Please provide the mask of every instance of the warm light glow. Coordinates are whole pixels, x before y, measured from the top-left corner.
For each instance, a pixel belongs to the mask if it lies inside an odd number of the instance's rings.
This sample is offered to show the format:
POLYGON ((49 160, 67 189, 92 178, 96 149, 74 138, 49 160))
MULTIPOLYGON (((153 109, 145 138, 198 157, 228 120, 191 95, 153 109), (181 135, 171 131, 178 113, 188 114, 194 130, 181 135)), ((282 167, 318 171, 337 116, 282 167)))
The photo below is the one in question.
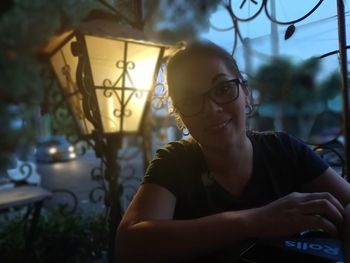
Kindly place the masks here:
MULTIPOLYGON (((89 61, 91 68, 94 86, 98 86, 102 87, 105 79, 110 80, 113 84, 117 81, 118 77, 122 75, 123 70, 117 67, 117 62, 124 59, 124 42, 116 40, 109 39, 91 36, 88 35, 85 37, 86 41, 89 61)), ((117 84, 120 86, 123 84, 121 82, 117 84)))
POLYGON ((125 40, 115 40, 90 36, 86 36, 86 41, 89 59, 95 86, 104 86, 103 84, 105 80, 111 80, 109 87, 115 84, 120 87, 123 85, 121 76, 123 72, 122 68, 118 68, 118 61, 124 61, 125 50, 127 47, 126 60, 128 62, 134 63, 134 68, 130 68, 132 64, 128 64, 128 72, 130 75, 130 80, 127 76, 125 79, 125 87, 132 87, 140 89, 149 90, 152 88, 153 76, 158 58, 159 56, 160 48, 142 43, 135 43, 131 42, 126 44, 125 40))
MULTIPOLYGON (((43 51, 50 56, 51 64, 64 94, 65 100, 82 135, 91 135, 94 130, 103 133, 114 133, 125 132, 130 133, 139 131, 145 108, 154 84, 155 70, 157 69, 160 56, 165 50, 169 50, 168 46, 142 41, 144 33, 130 26, 116 24, 101 20, 83 23, 73 31, 68 31, 52 40, 43 51), (81 66, 77 72, 78 65, 81 66)), ((74 149, 68 152, 74 153, 74 149)))
MULTIPOLYGON (((159 56, 160 48, 158 47, 149 46, 137 43, 128 43, 128 55, 127 60, 135 63, 135 68, 129 71, 132 80, 136 88, 149 91, 152 88, 154 73, 156 66, 157 61, 159 56)), ((131 84, 128 78, 126 82, 126 87, 133 87, 132 82, 131 84)))
MULTIPOLYGON (((139 93, 139 95, 134 94, 132 99, 127 106, 127 110, 128 109, 132 111, 132 113, 129 117, 125 117, 124 120, 124 129, 126 132, 130 132, 137 131, 139 128, 145 106, 149 92, 142 92, 144 93, 139 93)), ((126 94, 130 94, 130 92, 126 92, 126 94)))
POLYGON ((140 129, 140 124, 147 99, 152 88, 154 75, 160 53, 160 47, 149 45, 142 42, 126 42, 126 40, 115 40, 86 35, 85 37, 90 65, 91 69, 104 133, 114 133, 122 131, 127 132, 136 132, 140 129), (122 125, 120 115, 123 104, 125 108, 122 125), (126 71, 123 70, 126 64, 126 71))
MULTIPOLYGON (((97 92, 98 104, 101 105, 100 107, 102 122, 103 127, 105 132, 108 133, 119 132, 121 128, 120 125, 120 118, 113 114, 116 109, 121 110, 121 105, 116 96, 122 97, 122 91, 115 92, 111 97, 107 97, 103 95, 103 91, 99 90, 97 92)), ((128 132, 136 132, 139 128, 140 123, 145 105, 149 92, 138 92, 138 96, 130 91, 124 91, 124 101, 130 96, 132 95, 131 99, 125 108, 126 115, 123 120, 124 124, 123 127, 123 131, 128 132)), ((117 113, 121 113, 118 110, 117 113)))
POLYGON ((97 90, 96 93, 97 99, 100 106, 100 111, 102 124, 104 132, 108 133, 119 132, 120 130, 120 118, 118 118, 112 113, 117 109, 121 109, 121 107, 116 95, 114 93, 112 96, 108 97, 104 96, 103 91, 104 90, 97 90))

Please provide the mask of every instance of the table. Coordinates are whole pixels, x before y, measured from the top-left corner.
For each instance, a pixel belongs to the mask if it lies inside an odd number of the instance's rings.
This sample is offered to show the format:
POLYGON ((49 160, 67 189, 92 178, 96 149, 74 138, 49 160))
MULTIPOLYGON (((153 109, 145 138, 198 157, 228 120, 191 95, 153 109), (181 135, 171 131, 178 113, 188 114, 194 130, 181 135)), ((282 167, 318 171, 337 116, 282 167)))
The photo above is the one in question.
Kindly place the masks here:
POLYGON ((33 205, 34 207, 32 215, 31 222, 28 232, 26 235, 25 246, 29 250, 30 246, 35 235, 35 231, 40 212, 43 202, 47 199, 52 197, 52 193, 38 186, 26 185, 22 186, 0 190, 0 212, 6 211, 10 208, 24 206, 28 206, 29 210, 27 211, 30 212, 31 208, 30 206, 33 205))

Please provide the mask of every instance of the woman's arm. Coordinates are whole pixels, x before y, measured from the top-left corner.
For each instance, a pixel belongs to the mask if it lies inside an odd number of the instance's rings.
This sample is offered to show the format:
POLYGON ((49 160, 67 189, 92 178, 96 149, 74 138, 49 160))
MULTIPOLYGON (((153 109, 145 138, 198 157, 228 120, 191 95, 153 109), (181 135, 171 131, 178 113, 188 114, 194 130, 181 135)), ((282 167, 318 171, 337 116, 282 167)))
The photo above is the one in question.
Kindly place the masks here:
POLYGON ((174 195, 163 187, 151 184, 142 185, 130 205, 118 229, 117 238, 118 255, 126 262, 135 262, 149 260, 153 262, 174 259, 177 255, 187 257, 230 245, 237 241, 254 237, 262 237, 290 235, 311 228, 322 228, 335 234, 337 230, 336 225, 343 220, 342 215, 343 211, 339 211, 342 207, 335 198, 328 194, 308 194, 294 193, 260 208, 238 211, 226 212, 190 220, 173 220, 176 199, 174 195), (317 214, 326 214, 328 219, 313 216, 317 214), (314 201, 321 201, 315 206, 314 201))
POLYGON ((250 236, 249 230, 250 211, 239 213, 232 212, 222 213, 197 219, 187 220, 172 220, 176 201, 175 196, 170 192, 164 188, 153 184, 146 184, 141 186, 120 223, 117 234, 118 255, 126 262, 134 262, 143 261, 148 258, 150 262, 155 262, 173 258, 179 255, 186 256, 195 255, 198 253, 211 250, 227 244, 235 240, 240 240, 246 237, 250 236))
POLYGON ((335 196, 342 204, 345 208, 344 216, 345 218, 343 226, 343 231, 342 235, 344 240, 344 247, 345 259, 347 263, 350 263, 350 184, 344 179, 337 174, 332 168, 328 168, 323 174, 314 180, 304 186, 303 191, 310 192, 315 192, 319 191, 328 192, 335 196))
POLYGON ((303 192, 329 192, 341 202, 344 207, 350 203, 350 184, 344 179, 335 172, 332 168, 328 168, 325 172, 318 177, 312 181, 304 185, 302 189, 303 192))

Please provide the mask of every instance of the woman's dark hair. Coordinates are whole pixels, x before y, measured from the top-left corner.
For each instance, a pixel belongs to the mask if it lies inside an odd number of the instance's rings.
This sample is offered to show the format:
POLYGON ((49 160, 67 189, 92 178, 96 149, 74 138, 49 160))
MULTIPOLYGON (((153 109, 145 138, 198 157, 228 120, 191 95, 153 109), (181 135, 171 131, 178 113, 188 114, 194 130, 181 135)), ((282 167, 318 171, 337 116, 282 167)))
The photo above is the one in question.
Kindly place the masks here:
MULTIPOLYGON (((177 69, 181 68, 181 66, 189 61, 194 57, 199 56, 215 57, 221 59, 224 63, 226 67, 236 73, 238 77, 246 83, 243 76, 240 72, 236 62, 232 55, 222 48, 212 42, 205 40, 196 40, 196 41, 185 43, 184 47, 177 52, 168 60, 166 68, 166 74, 168 90, 168 93, 171 98, 174 93, 176 88, 175 73, 177 69)), ((173 104, 171 110, 174 114, 177 126, 179 129, 183 130, 185 126, 179 114, 173 104)))
POLYGON ((184 48, 179 51, 169 59, 166 68, 166 75, 167 77, 168 91, 171 98, 174 93, 174 91, 176 80, 174 76, 177 69, 181 67, 181 65, 185 63, 191 59, 196 56, 209 56, 216 57, 222 60, 225 64, 228 69, 233 71, 237 74, 240 79, 244 80, 244 79, 240 72, 236 62, 234 58, 225 50, 212 42, 203 40, 199 40, 187 43, 184 48))

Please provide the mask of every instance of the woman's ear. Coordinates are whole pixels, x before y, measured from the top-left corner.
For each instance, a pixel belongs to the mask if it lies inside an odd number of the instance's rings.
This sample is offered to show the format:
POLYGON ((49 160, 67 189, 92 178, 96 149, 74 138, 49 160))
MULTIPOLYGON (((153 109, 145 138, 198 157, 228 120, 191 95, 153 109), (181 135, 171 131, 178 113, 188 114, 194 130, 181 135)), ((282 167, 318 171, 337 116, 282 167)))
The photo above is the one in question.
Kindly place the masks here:
POLYGON ((246 104, 250 104, 251 102, 251 92, 247 85, 244 85, 242 88, 245 95, 245 100, 246 104))

